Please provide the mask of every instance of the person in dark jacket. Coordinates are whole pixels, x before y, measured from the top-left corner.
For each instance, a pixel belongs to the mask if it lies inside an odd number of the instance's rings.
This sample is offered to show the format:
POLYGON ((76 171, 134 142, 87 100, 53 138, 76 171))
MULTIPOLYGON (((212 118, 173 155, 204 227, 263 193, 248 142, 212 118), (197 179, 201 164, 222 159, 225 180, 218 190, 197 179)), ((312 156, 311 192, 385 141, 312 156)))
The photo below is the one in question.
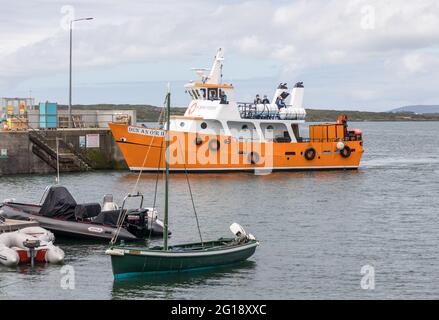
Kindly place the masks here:
POLYGON ((267 95, 264 95, 264 97, 262 101, 263 104, 270 104, 270 102, 268 98, 267 99, 267 95))
POLYGON ((254 104, 261 104, 261 100, 259 94, 257 94, 254 100, 254 104))

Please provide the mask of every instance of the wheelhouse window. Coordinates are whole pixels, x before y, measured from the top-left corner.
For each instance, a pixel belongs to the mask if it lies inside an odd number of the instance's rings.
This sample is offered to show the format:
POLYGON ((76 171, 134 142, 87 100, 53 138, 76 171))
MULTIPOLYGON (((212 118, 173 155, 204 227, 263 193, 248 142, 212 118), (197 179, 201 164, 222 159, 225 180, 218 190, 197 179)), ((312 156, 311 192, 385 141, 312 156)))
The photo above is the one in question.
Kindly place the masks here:
POLYGON ((196 98, 193 93, 192 90, 186 90, 186 94, 187 93, 190 95, 192 99, 196 99, 196 98))
POLYGON ((218 89, 216 88, 209 88, 208 90, 208 94, 209 100, 217 100, 218 98, 218 89))
POLYGON ((207 89, 205 88, 201 88, 200 91, 200 99, 201 99, 205 100, 207 96, 207 89))

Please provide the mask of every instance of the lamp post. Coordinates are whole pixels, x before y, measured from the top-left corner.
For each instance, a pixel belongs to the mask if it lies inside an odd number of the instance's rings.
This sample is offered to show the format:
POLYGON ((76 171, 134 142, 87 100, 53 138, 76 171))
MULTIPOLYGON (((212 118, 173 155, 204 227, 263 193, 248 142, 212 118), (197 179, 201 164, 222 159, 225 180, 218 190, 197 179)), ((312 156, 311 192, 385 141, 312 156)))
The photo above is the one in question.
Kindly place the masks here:
POLYGON ((89 20, 94 20, 92 19, 94 18, 90 17, 88 18, 84 18, 72 20, 70 22, 70 53, 69 74, 69 95, 68 116, 68 127, 71 128, 71 121, 72 113, 71 115, 72 99, 72 37, 73 23, 75 22, 89 20))

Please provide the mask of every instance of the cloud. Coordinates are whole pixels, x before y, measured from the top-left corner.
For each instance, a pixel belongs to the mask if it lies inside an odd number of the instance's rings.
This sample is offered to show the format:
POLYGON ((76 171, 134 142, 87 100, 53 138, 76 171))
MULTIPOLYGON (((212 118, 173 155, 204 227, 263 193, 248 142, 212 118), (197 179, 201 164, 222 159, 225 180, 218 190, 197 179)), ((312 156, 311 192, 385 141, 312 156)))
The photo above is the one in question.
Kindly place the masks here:
MULTIPOLYGON (((270 76, 288 77, 292 74, 303 76, 316 69, 334 67, 351 70, 354 75, 358 66, 365 65, 372 67, 363 76, 361 85, 373 85, 374 79, 387 77, 386 72, 401 74, 423 74, 427 70, 438 70, 439 66, 434 56, 439 38, 439 4, 437 0, 387 1, 378 0, 252 1, 229 1, 209 2, 200 0, 136 1, 97 0, 91 1, 78 0, 70 2, 74 9, 76 17, 93 16, 96 20, 78 23, 74 33, 74 60, 76 73, 102 70, 130 64, 152 63, 165 65, 176 61, 180 63, 198 61, 201 57, 212 56, 217 47, 225 46, 227 55, 243 61, 249 59, 270 60, 279 70, 270 76)), ((13 1, 0 12, 0 85, 12 87, 11 83, 26 81, 39 77, 65 73, 68 69, 68 32, 59 26, 65 14, 61 13, 62 2, 53 0, 13 1)), ((371 101, 381 98, 376 94, 357 94, 350 97, 371 101)), ((156 74, 143 72, 142 79, 147 80, 156 74)), ((362 89, 357 92, 383 92, 377 89, 362 89)))

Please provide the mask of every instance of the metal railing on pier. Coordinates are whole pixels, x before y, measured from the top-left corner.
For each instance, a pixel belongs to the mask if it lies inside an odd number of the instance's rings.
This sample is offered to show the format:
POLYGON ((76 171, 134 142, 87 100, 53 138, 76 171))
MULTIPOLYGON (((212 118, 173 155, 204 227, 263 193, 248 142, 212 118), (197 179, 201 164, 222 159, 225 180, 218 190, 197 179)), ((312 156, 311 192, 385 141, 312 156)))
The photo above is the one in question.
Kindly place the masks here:
MULTIPOLYGON (((23 131, 32 129, 41 130, 68 129, 69 120, 68 115, 60 114, 46 114, 42 115, 25 113, 20 115, 4 115, 2 119, 0 119, 1 130, 6 131, 23 131)), ((108 122, 117 123, 132 124, 133 119, 130 113, 101 113, 97 114, 91 113, 74 113, 71 120, 72 128, 108 128, 108 122)))

